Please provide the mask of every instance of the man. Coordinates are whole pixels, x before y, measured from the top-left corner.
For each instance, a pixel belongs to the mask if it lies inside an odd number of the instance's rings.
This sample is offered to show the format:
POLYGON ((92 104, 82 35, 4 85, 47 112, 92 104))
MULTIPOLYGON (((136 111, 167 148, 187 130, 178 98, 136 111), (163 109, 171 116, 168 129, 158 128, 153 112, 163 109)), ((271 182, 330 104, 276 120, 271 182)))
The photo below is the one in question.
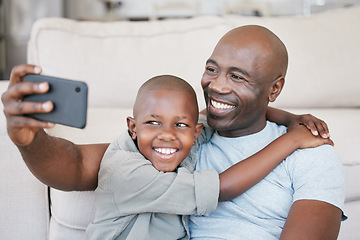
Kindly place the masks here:
MULTIPOLYGON (((246 26, 232 30, 221 39, 207 62, 205 72, 201 81, 207 105, 207 120, 209 125, 218 131, 209 142, 201 146, 196 170, 205 169, 215 169, 220 173, 240 160, 261 149, 274 139, 285 132, 284 128, 272 123, 267 123, 265 113, 269 101, 274 101, 282 89, 287 68, 287 51, 282 42, 270 30, 257 26, 246 26)), ((195 239, 276 239, 336 239, 339 229, 343 204, 343 176, 341 172, 341 164, 332 147, 324 145, 318 148, 297 151, 291 155, 284 161, 263 180, 247 192, 231 201, 219 203, 218 208, 206 216, 192 216, 190 223, 191 237, 195 239)))
MULTIPOLYGON (((285 132, 285 128, 266 121, 266 111, 268 103, 276 100, 282 89, 287 68, 287 51, 282 42, 270 30, 257 26, 244 26, 230 31, 221 39, 207 63, 202 81, 207 105, 207 121, 217 132, 208 144, 200 149, 197 169, 214 168, 218 171, 223 171, 228 167, 254 153, 285 132), (229 145, 239 146, 229 151, 229 145)), ((239 198, 220 205, 214 213, 204 218, 194 216, 190 225, 192 238, 208 239, 208 233, 216 239, 336 239, 340 225, 344 196, 344 182, 340 160, 336 156, 333 147, 323 146, 312 150, 297 151, 288 158, 266 178, 239 198)), ((28 167, 40 180, 53 187, 65 190, 88 190, 95 189, 97 185, 97 175, 102 156, 109 144, 77 146, 65 140, 48 136, 41 128, 52 127, 50 123, 41 123, 32 119, 21 117, 23 113, 51 111, 52 107, 51 103, 38 104, 24 103, 18 100, 25 94, 47 92, 47 84, 19 83, 26 73, 40 73, 39 69, 24 64, 14 69, 9 89, 3 96, 4 110, 7 120, 9 136, 18 147, 28 167)))

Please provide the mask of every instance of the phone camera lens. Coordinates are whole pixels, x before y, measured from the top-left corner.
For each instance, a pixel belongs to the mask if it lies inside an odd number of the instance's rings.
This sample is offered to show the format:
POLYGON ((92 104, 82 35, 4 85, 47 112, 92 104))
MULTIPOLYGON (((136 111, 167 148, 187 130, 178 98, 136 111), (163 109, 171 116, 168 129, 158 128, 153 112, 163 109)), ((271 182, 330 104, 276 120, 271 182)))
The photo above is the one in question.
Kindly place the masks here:
POLYGON ((76 87, 75 90, 76 92, 80 92, 81 88, 80 90, 80 87, 76 87))

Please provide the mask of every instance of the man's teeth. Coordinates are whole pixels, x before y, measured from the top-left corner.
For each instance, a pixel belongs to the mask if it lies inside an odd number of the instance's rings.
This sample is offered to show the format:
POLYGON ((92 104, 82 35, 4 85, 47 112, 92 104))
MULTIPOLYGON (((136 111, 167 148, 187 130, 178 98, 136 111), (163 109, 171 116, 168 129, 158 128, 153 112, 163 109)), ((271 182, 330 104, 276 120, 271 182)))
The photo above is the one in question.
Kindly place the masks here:
POLYGON ((172 148, 155 148, 155 151, 159 153, 168 155, 171 154, 175 153, 177 150, 172 148))
POLYGON ((222 103, 217 102, 213 100, 211 100, 211 105, 216 108, 219 109, 227 109, 234 108, 234 106, 232 105, 230 105, 222 103))

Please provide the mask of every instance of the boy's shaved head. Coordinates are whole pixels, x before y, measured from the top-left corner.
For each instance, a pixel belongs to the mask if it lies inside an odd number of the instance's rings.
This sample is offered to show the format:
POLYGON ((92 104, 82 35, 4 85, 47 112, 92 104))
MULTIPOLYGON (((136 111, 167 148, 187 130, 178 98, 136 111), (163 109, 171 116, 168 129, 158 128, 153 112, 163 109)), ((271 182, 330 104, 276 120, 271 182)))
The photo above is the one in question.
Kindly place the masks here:
POLYGON ((160 75, 152 78, 148 80, 139 88, 135 102, 133 110, 134 117, 136 117, 138 106, 143 103, 146 99, 149 92, 155 90, 179 91, 182 91, 188 94, 194 104, 191 106, 195 111, 197 115, 199 111, 198 107, 196 94, 194 90, 190 84, 184 80, 178 77, 171 75, 160 75))

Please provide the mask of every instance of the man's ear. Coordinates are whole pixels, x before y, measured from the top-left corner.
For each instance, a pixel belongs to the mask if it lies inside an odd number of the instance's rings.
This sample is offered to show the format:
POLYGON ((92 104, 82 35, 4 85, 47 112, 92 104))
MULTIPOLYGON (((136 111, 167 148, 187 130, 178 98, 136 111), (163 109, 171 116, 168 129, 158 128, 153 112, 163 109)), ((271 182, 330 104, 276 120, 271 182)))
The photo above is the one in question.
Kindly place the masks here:
POLYGON ((127 117, 127 123, 128 129, 130 133, 133 140, 137 139, 136 138, 136 126, 135 119, 131 117, 127 117))
POLYGON ((194 136, 193 147, 196 143, 196 141, 203 128, 203 124, 201 123, 197 123, 199 124, 196 124, 194 136))
POLYGON ((273 103, 280 94, 283 88, 285 80, 283 76, 281 76, 275 80, 272 85, 270 94, 269 95, 269 101, 273 103))

